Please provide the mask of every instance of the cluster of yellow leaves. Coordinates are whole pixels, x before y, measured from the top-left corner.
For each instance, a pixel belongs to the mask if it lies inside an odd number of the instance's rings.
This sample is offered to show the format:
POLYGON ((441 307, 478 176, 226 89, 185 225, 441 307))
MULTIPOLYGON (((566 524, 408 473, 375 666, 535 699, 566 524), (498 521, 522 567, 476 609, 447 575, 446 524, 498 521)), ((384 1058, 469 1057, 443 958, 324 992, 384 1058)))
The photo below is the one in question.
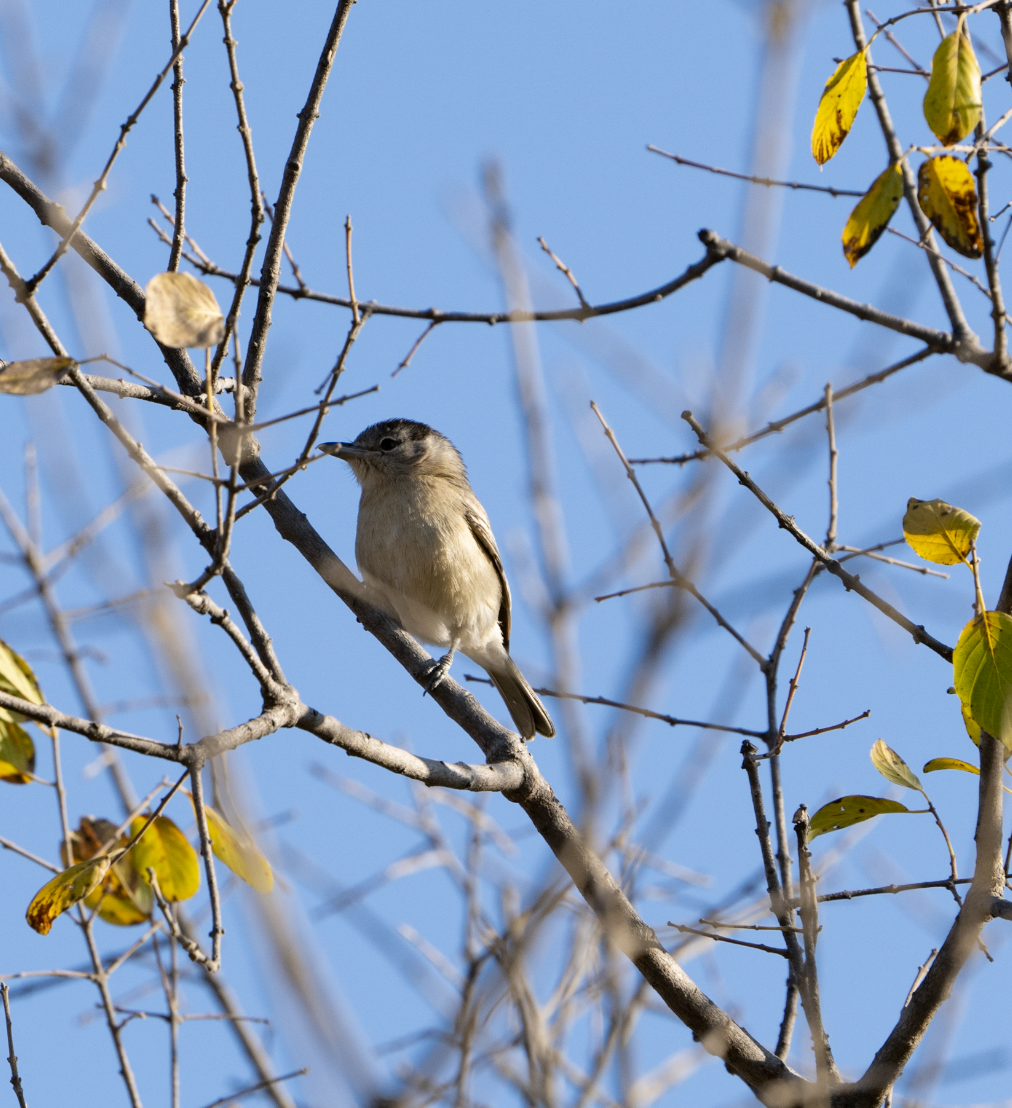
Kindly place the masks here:
MULTIPOLYGON (((965 24, 965 15, 960 15, 956 30, 944 38, 933 56, 931 76, 923 105, 924 119, 942 145, 953 146, 971 132, 982 117, 981 74, 965 24)), ((984 248, 977 211, 978 199, 973 179, 965 162, 950 155, 942 155, 923 162, 918 173, 918 203, 949 247, 969 258, 980 258, 984 248)), ((835 155, 850 131, 867 88, 867 46, 840 63, 825 86, 817 109, 811 137, 812 154, 820 166, 835 155)), ((898 208, 904 187, 902 160, 892 164, 878 176, 850 214, 842 235, 844 254, 852 268, 874 246, 898 208)))
MULTIPOLYGON (((200 889, 199 857, 175 822, 162 814, 153 819, 138 815, 123 833, 110 820, 83 818, 72 836, 71 851, 64 850, 64 863, 72 863, 41 888, 30 903, 25 916, 30 926, 41 934, 48 934, 57 916, 81 901, 108 923, 125 927, 151 919, 154 902, 150 873, 154 873, 160 893, 170 904, 191 898, 200 889)), ((271 892, 274 877, 270 865, 251 840, 235 831, 219 814, 205 806, 214 854, 230 869, 260 893, 271 892)))

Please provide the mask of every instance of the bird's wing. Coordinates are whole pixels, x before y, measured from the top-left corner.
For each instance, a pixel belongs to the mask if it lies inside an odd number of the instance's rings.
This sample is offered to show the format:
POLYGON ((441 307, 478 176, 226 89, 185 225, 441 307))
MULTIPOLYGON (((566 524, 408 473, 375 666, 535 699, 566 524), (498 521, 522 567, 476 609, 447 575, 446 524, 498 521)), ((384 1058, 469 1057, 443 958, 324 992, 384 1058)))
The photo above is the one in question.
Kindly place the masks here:
POLYGON ((511 628, 511 597, 508 583, 504 571, 500 554, 487 517, 484 513, 467 508, 466 517, 472 533, 478 544, 488 557, 498 576, 501 588, 501 600, 498 621, 502 633, 503 645, 508 653, 511 628))

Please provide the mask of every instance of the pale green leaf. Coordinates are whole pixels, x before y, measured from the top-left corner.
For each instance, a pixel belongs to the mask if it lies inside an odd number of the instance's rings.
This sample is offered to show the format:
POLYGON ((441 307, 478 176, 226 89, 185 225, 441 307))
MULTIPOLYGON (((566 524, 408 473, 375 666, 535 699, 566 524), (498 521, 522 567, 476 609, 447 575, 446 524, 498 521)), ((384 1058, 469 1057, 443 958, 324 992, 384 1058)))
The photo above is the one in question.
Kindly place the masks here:
POLYGON ((886 779, 892 783, 922 792, 921 783, 917 777, 901 757, 880 738, 873 745, 870 752, 870 756, 874 766, 886 779))

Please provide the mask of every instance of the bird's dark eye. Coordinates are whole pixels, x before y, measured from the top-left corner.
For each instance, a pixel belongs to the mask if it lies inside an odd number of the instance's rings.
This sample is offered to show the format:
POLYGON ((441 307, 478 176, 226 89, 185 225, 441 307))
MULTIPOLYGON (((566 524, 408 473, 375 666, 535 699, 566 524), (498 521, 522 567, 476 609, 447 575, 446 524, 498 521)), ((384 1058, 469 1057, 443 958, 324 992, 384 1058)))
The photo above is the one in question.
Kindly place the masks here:
POLYGON ((379 444, 379 449, 383 451, 389 451, 395 448, 398 444, 397 440, 386 436, 379 444))

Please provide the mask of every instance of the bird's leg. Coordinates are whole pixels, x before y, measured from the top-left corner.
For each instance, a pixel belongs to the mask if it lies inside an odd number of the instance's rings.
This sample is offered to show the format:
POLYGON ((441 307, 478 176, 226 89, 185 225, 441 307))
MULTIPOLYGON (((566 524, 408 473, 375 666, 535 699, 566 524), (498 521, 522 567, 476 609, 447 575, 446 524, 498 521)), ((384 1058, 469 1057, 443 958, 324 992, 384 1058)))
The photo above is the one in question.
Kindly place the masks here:
POLYGON ((449 672, 459 641, 458 639, 453 639, 450 644, 448 652, 432 665, 428 671, 428 681, 422 696, 431 693, 439 686, 449 672))

